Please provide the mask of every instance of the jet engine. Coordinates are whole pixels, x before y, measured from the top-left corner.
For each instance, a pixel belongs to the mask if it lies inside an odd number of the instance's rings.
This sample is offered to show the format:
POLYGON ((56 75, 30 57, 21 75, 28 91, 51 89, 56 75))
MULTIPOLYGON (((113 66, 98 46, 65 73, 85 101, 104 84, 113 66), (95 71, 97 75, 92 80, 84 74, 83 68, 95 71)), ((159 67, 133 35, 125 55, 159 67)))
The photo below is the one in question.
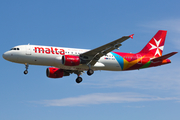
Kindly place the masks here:
POLYGON ((64 76, 69 76, 70 74, 66 72, 62 69, 57 68, 53 67, 50 67, 46 69, 46 76, 50 78, 62 78, 64 76))
POLYGON ((66 55, 62 56, 62 64, 63 64, 67 66, 78 66, 81 62, 80 57, 78 56, 69 55, 66 55))

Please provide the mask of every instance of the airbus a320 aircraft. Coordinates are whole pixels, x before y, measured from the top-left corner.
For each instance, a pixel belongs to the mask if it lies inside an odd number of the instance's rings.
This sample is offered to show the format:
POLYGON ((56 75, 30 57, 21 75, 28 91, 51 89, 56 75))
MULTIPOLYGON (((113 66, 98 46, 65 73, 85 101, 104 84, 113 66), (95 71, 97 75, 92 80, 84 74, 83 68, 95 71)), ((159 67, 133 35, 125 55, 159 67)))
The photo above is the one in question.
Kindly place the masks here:
POLYGON ((158 66, 170 63, 172 62, 168 58, 177 53, 178 52, 172 52, 168 54, 162 56, 165 40, 166 35, 167 31, 163 30, 159 30, 155 35, 140 52, 134 54, 130 53, 115 52, 112 50, 118 49, 123 44, 120 44, 129 38, 133 38, 133 34, 129 36, 125 36, 109 43, 99 47, 91 50, 83 49, 68 48, 60 47, 45 46, 35 45, 21 45, 13 47, 10 51, 8 51, 3 54, 3 58, 9 61, 17 63, 25 64, 26 68, 24 74, 28 73, 28 65, 33 65, 54 66, 47 68, 46 73, 47 77, 52 78, 61 78, 64 76, 68 76, 73 73, 78 75, 76 81, 78 83, 82 82, 82 78, 79 76, 86 70, 88 75, 92 75, 95 70, 122 71, 140 69, 158 66))

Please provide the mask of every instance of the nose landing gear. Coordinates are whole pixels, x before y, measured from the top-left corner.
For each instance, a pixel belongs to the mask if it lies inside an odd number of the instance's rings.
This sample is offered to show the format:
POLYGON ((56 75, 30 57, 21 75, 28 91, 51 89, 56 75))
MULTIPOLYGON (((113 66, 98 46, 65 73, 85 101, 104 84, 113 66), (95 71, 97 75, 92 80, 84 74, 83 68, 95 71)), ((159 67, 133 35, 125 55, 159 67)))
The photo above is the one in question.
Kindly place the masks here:
POLYGON ((25 76, 28 72, 26 69, 24 72, 25 76))
POLYGON ((28 63, 25 63, 25 66, 26 70, 24 72, 25 76, 28 72, 28 67, 29 67, 28 63))

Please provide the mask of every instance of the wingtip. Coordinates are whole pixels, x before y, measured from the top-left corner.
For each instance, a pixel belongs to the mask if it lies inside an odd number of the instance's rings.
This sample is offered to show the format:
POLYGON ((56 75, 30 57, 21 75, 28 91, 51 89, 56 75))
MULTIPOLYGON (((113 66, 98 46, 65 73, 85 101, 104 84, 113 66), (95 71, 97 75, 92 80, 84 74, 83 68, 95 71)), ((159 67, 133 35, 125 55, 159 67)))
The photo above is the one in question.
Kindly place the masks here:
POLYGON ((177 52, 172 52, 173 55, 179 53, 177 52))
POLYGON ((134 34, 128 36, 132 39, 133 39, 134 34))

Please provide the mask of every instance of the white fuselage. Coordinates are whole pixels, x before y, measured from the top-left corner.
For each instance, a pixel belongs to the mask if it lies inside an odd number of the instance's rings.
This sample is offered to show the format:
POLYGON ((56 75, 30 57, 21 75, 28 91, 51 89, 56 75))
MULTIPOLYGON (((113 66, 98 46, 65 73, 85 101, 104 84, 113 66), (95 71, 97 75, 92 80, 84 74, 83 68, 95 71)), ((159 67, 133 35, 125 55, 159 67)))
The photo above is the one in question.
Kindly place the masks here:
MULTIPOLYGON (((42 46, 36 45, 19 45, 21 46, 16 46, 9 51, 5 52, 3 55, 4 58, 9 61, 17 63, 35 65, 52 66, 57 67, 62 69, 73 70, 79 70, 83 71, 84 70, 88 70, 89 68, 87 65, 83 64, 83 65, 81 64, 77 66, 66 66, 62 64, 62 56, 65 55, 73 55, 78 56, 83 53, 88 51, 90 50, 84 49, 67 48, 61 47, 42 46)), ((93 67, 92 65, 92 69, 97 70, 103 70, 120 71, 122 70, 121 67, 115 58, 111 53, 109 53, 106 55, 101 57, 98 61, 93 67)))

